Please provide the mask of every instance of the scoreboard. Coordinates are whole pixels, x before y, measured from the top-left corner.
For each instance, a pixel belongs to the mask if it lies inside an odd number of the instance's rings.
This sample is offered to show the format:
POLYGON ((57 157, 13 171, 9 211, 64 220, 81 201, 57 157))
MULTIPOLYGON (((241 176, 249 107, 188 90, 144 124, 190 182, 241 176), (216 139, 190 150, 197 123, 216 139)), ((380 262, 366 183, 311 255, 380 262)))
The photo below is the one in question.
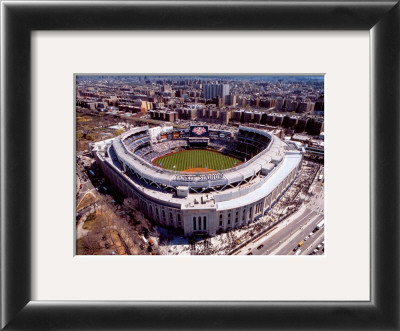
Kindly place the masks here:
POLYGON ((209 127, 207 126, 191 126, 190 129, 190 137, 208 137, 209 135, 209 127))

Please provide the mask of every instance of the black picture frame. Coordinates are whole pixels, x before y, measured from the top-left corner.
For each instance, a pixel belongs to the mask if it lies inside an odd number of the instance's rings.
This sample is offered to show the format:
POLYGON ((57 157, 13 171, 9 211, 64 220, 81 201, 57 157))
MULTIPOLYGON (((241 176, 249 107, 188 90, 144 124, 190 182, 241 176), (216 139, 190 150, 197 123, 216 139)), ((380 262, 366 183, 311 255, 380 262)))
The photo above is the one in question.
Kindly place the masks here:
POLYGON ((400 330, 399 253, 399 122, 400 10, 398 1, 366 1, 362 2, 340 1, 321 1, 191 2, 185 1, 163 2, 68 2, 2 3, 3 37, 2 107, 1 174, 1 327, 7 330, 162 330, 195 330, 199 329, 254 330, 300 330, 400 330), (31 96, 31 32, 37 30, 370 30, 371 72, 371 149, 371 199, 370 207, 371 241, 371 301, 367 302, 118 302, 53 302, 31 301, 31 244, 32 180, 30 167, 33 152, 29 149, 32 129, 31 96))

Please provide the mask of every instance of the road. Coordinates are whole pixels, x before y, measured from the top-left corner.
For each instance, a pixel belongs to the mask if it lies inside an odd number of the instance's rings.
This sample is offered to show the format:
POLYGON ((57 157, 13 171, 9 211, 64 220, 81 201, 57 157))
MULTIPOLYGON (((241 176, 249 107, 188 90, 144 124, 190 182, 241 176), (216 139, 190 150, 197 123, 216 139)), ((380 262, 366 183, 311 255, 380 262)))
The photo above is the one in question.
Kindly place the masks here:
POLYGON ((294 247, 298 247, 299 242, 303 241, 302 245, 299 249, 300 253, 297 254, 302 255, 306 255, 312 253, 315 248, 324 240, 324 227, 314 233, 312 232, 315 227, 313 226, 308 227, 308 229, 299 234, 295 239, 288 242, 286 246, 282 247, 278 252, 277 255, 294 255, 298 252, 293 251, 294 247), (312 233, 311 237, 304 241, 307 236, 312 233))
POLYGON ((264 238, 256 242, 256 247, 247 250, 247 253, 251 252, 254 255, 287 255, 291 253, 293 248, 312 231, 315 227, 324 217, 315 213, 315 212, 306 207, 305 211, 296 217, 291 221, 283 221, 283 226, 277 231, 272 232, 270 236, 264 238), (264 247, 257 248, 262 245, 264 247))
MULTIPOLYGON (((248 244, 239 251, 236 255, 293 255, 297 253, 293 249, 302 241, 304 242, 299 249, 298 255, 306 255, 312 253, 316 247, 324 241, 324 227, 312 233, 316 227, 324 218, 324 188, 319 180, 315 180, 309 190, 310 194, 304 206, 296 213, 276 226, 264 236, 248 244), (304 239, 311 234, 307 240, 304 239)), ((323 254, 321 246, 316 254, 323 254)))

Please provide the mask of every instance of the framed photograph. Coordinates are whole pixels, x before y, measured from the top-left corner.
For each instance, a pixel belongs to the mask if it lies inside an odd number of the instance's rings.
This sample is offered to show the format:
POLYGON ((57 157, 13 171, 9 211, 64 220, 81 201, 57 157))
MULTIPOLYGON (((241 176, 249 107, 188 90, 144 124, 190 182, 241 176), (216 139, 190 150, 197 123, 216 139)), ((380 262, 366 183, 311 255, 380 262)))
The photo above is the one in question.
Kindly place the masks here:
MULTIPOLYGON (((1 327, 9 330, 32 329, 112 330, 121 329, 316 329, 399 330, 399 210, 398 205, 399 133, 399 6, 397 2, 286 2, 149 2, 113 3, 61 2, 2 2, 2 144, 1 327), (314 237, 324 233, 327 249, 321 256, 285 256, 291 243, 275 256, 240 256, 244 237, 236 238, 230 250, 240 254, 235 256, 185 256, 168 247, 158 256, 149 256, 153 249, 144 223, 136 229, 138 238, 145 243, 141 256, 114 256, 129 252, 129 245, 106 246, 107 237, 92 239, 102 251, 93 251, 89 240, 77 246, 76 214, 90 205, 89 197, 79 196, 76 165, 84 166, 81 181, 86 173, 104 196, 111 188, 107 179, 97 178, 96 169, 85 168, 85 145, 97 157, 121 162, 121 176, 135 175, 149 156, 148 169, 160 171, 153 185, 160 185, 160 175, 171 175, 170 188, 183 198, 193 191, 219 190, 218 180, 227 179, 231 168, 252 166, 252 161, 269 157, 257 178, 260 182, 270 173, 281 179, 275 199, 289 187, 285 176, 278 176, 290 163, 284 158, 300 156, 303 142, 287 141, 284 154, 272 145, 296 129, 299 119, 278 138, 279 133, 263 134, 267 121, 272 127, 278 114, 263 123, 261 108, 271 106, 266 98, 249 98, 248 110, 241 88, 264 93, 269 88, 288 99, 286 76, 323 78, 323 89, 316 83, 303 84, 290 104, 282 102, 282 110, 307 113, 325 98, 325 159, 324 174, 314 173, 316 186, 325 188, 325 200, 317 211, 324 211, 325 223, 315 217, 314 237), (92 109, 110 119, 120 114, 146 122, 156 117, 183 126, 182 131, 166 125, 125 127, 129 120, 88 127, 92 109), (230 116, 235 121, 231 103, 237 104, 236 93, 244 109, 232 132, 221 123, 210 123, 230 116), (93 91, 110 94, 110 89, 118 90, 118 99, 126 102, 114 103, 111 95, 106 104, 92 103, 93 91), (198 152, 218 153, 219 161, 204 155, 194 164, 187 164, 183 153, 198 152), (165 106, 172 98, 189 101, 181 111, 177 102, 166 111, 165 106), (143 94, 162 96, 148 104, 137 96, 143 94), (187 183, 208 182, 205 189, 187 183), (189 121, 193 110, 201 121, 189 121), (264 84, 265 77, 279 77, 264 84), (164 76, 153 82, 148 76, 164 76), (226 168, 218 168, 228 156, 226 168), (196 107, 203 97, 205 107, 196 107), (275 155, 265 155, 273 148, 275 155)), ((182 238, 228 232, 229 211, 224 215, 222 191, 218 215, 178 215, 169 210, 164 221, 161 209, 159 223, 172 221, 173 230, 179 230, 181 221, 182 238)), ((265 205, 254 204, 240 214, 243 230, 264 218, 265 205)), ((308 153, 315 155, 320 131, 307 143, 308 153)), ((288 255, 307 249, 312 240, 301 240, 288 255)), ((106 203, 121 205, 113 212, 129 222, 121 202, 111 200, 106 203)), ((191 243, 192 253, 215 252, 202 241, 202 249, 191 243)), ((251 202, 247 193, 238 203, 251 202)), ((211 205, 214 197, 197 202, 211 205)), ((254 182, 253 197, 261 184, 254 182)), ((144 171, 145 185, 152 184, 144 171)), ((264 253, 261 244, 253 250, 264 253)))
POLYGON ((76 255, 208 255, 234 255, 242 257, 253 255, 320 256, 325 254, 324 188, 324 75, 211 75, 189 74, 161 75, 108 75, 76 75, 76 213, 76 255))

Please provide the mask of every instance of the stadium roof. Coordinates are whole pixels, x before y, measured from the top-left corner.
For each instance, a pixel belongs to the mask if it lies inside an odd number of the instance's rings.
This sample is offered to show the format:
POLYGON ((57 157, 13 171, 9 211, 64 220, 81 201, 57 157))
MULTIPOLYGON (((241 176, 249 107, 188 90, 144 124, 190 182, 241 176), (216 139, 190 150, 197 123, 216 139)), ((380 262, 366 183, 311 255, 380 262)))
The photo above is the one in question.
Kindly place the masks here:
POLYGON ((276 171, 271 173, 266 180, 263 185, 254 190, 249 190, 249 192, 236 198, 230 199, 217 203, 218 209, 231 209, 238 205, 249 204, 264 198, 270 194, 290 173, 293 169, 297 167, 301 159, 302 155, 299 153, 288 153, 283 162, 276 171))

